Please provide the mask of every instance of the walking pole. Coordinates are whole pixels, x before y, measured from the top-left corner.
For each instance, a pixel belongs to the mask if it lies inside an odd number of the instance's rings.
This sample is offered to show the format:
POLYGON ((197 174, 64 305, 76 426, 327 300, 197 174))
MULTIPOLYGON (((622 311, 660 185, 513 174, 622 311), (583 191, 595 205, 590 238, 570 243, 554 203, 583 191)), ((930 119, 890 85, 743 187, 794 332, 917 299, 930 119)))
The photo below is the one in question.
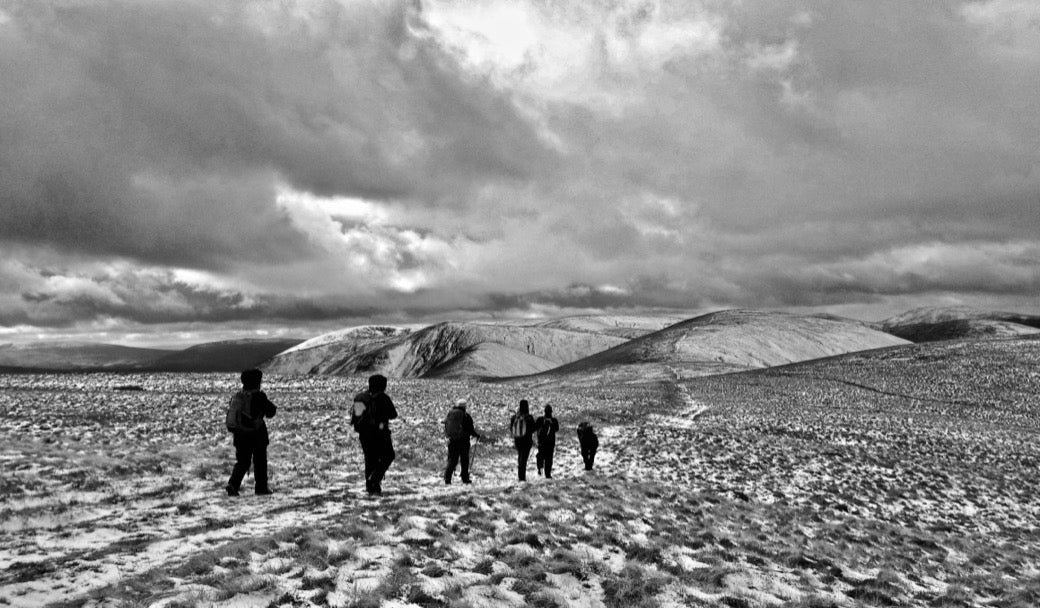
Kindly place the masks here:
POLYGON ((476 450, 476 448, 479 444, 479 440, 477 440, 472 447, 470 451, 469 460, 469 471, 472 476, 473 470, 473 466, 476 450))

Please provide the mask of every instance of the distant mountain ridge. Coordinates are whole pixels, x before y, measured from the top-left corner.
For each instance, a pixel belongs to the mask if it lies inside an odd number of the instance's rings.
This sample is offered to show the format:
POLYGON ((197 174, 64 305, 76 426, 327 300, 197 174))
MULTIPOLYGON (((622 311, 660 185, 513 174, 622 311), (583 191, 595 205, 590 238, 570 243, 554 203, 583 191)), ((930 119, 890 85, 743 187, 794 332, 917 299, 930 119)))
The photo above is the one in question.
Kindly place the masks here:
POLYGON ((256 366, 271 374, 315 374, 346 375, 380 373, 396 378, 476 378, 538 383, 559 381, 579 384, 644 382, 742 371, 915 342, 947 340, 979 340, 1040 334, 1040 316, 952 307, 932 307, 912 310, 881 322, 868 323, 825 314, 802 314, 748 310, 720 311, 685 319, 675 314, 581 315, 555 318, 458 322, 447 321, 430 325, 368 325, 344 328, 307 339, 254 339, 211 342, 176 351, 79 342, 37 342, 22 344, 0 344, 0 372, 68 371, 233 372, 256 366))
POLYGON ((267 373, 297 375, 327 373, 322 370, 327 368, 329 360, 339 360, 365 351, 373 346, 410 333, 413 328, 407 327, 372 325, 345 328, 323 334, 300 343, 282 352, 274 354, 260 366, 267 373))
POLYGON ((133 369, 173 352, 168 350, 132 347, 102 343, 40 341, 26 344, 0 344, 0 367, 13 371, 27 370, 42 371, 64 371, 133 369))
POLYGON ((1040 316, 1023 314, 980 310, 968 307, 921 307, 885 320, 876 325, 882 330, 913 342, 925 342, 960 339, 983 339, 1013 337, 1040 333, 1040 316))
POLYGON ((144 366, 149 370, 172 372, 240 372, 246 369, 257 367, 274 356, 301 343, 301 339, 280 339, 249 339, 220 341, 200 344, 160 357, 144 366))
POLYGON ((863 322, 826 315, 798 315, 790 313, 743 310, 728 310, 708 314, 684 321, 573 363, 568 364, 531 378, 515 380, 529 382, 546 382, 559 381, 571 384, 621 383, 667 380, 756 369, 864 350, 907 344, 908 341, 875 329, 863 322))
POLYGON ((151 349, 99 343, 72 342, 40 342, 0 345, 0 370, 9 373, 48 371, 57 372, 90 371, 126 372, 135 371, 176 372, 236 372, 251 367, 255 367, 276 354, 302 341, 298 339, 245 339, 198 344, 182 350, 151 349))
MULTIPOLYGON (((380 373, 399 378, 440 377, 499 377, 547 370, 625 342, 625 338, 601 334, 527 325, 443 322, 415 331, 381 338, 347 341, 337 350, 330 351, 325 359, 310 369, 310 373, 341 375, 380 373)), ((264 370, 277 374, 288 367, 282 360, 293 353, 283 353, 265 364, 264 370)))

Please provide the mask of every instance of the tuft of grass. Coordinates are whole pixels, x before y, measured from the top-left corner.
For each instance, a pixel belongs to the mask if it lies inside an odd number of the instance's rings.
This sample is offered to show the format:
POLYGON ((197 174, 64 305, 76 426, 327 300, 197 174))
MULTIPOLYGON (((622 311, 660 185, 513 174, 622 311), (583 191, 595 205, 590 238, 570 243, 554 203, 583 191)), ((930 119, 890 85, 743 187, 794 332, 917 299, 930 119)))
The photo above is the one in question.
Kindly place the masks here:
POLYGON ((659 604, 655 597, 667 583, 667 579, 635 564, 627 563, 618 574, 606 578, 601 582, 604 593, 604 603, 609 608, 657 608, 659 604))
POLYGON ((405 601, 410 604, 416 605, 425 608, 442 608, 448 605, 446 602, 431 595, 424 591, 420 585, 412 585, 405 596, 405 601))
POLYGON ((376 592, 384 597, 393 598, 397 598, 405 595, 410 588, 415 585, 417 578, 415 573, 409 565, 400 563, 403 560, 400 560, 392 566, 390 571, 377 588, 376 592))
POLYGON ((665 561, 663 555, 661 547, 654 544, 641 544, 633 543, 626 548, 626 554, 630 560, 651 564, 660 565, 665 561))
POLYGON ((493 568, 494 560, 490 558, 485 558, 479 562, 473 567, 473 571, 480 574, 489 575, 493 573, 493 568))
POLYGON ((535 608, 566 608, 566 604, 561 602, 554 594, 542 590, 525 597, 526 605, 535 608))
POLYGON ((785 608, 841 608, 841 605, 837 603, 833 600, 827 597, 818 595, 811 595, 793 601, 785 605, 785 608))
POLYGON ((424 567, 420 572, 424 575, 431 578, 439 578, 444 576, 450 572, 440 563, 436 562, 431 562, 424 567))

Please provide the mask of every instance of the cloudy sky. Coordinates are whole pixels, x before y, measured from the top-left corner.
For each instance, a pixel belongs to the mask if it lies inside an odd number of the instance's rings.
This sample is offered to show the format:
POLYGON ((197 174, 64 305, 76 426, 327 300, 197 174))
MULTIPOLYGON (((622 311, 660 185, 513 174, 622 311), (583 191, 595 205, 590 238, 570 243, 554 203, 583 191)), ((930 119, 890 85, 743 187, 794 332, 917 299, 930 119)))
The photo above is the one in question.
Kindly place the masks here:
POLYGON ((73 334, 140 344, 251 330, 309 336, 324 329, 368 322, 657 309, 709 310, 732 307, 825 310, 874 321, 916 306, 960 304, 1040 314, 1040 3, 1030 0, 794 0, 560 1, 171 1, 0 0, 0 342, 73 334))

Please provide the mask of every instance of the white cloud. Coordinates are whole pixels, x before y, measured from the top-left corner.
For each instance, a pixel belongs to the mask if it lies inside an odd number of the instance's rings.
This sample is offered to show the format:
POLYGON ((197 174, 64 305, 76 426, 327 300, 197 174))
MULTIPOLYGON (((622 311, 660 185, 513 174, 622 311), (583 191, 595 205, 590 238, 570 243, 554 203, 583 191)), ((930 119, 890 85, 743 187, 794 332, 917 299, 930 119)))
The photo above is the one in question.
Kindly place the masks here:
POLYGON ((435 0, 424 4, 423 16, 435 37, 473 73, 490 78, 497 86, 520 94, 530 103, 560 103, 581 105, 599 111, 615 111, 617 107, 646 101, 646 91, 640 90, 643 77, 657 73, 672 60, 708 56, 721 50, 721 19, 696 3, 687 3, 681 11, 645 2, 574 4, 538 4, 491 0, 475 3, 454 3, 435 0))
POLYGON ((989 0, 981 2, 971 2, 960 7, 961 14, 967 23, 977 28, 983 34, 984 38, 1000 55, 1035 64, 1040 62, 1040 4, 1032 0, 989 0))

